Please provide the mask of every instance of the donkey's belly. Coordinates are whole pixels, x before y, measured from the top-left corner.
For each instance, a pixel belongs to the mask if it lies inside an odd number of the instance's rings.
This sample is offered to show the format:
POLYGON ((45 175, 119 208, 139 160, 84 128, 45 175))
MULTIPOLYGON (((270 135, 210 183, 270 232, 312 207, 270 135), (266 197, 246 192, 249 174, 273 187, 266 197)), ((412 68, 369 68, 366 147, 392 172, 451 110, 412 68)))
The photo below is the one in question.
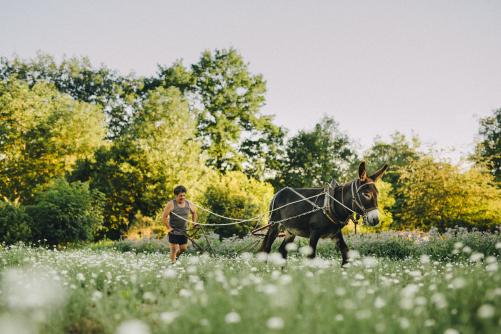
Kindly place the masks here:
MULTIPOLYGON (((311 233, 311 226, 299 226, 294 224, 284 226, 286 231, 291 234, 297 236, 302 237, 309 238, 311 233)), ((320 233, 321 238, 331 238, 335 236, 339 232, 339 228, 334 226, 327 226, 322 228, 318 228, 313 227, 313 229, 320 233)))
POLYGON ((286 231, 293 235, 301 237, 304 237, 309 238, 310 234, 310 232, 311 231, 298 228, 292 227, 285 227, 286 231))

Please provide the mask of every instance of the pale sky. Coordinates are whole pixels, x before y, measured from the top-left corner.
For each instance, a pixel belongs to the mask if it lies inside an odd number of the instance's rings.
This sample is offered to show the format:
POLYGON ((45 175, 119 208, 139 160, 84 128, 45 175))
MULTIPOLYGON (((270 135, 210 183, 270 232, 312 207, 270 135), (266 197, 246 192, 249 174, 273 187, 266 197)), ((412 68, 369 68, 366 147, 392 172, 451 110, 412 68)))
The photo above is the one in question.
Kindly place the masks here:
POLYGON ((152 75, 158 64, 169 65, 181 57, 187 66, 196 61, 204 49, 236 47, 250 65, 251 73, 261 73, 267 81, 267 103, 262 112, 276 115, 275 122, 287 128, 294 134, 300 129, 310 129, 324 115, 333 116, 340 124, 341 129, 358 142, 362 149, 370 146, 377 134, 386 139, 395 131, 418 134, 425 144, 435 144, 438 149, 456 149, 449 156, 455 160, 471 150, 478 127, 478 119, 501 107, 501 0, 449 0, 297 1, 287 0, 113 1, 109 0, 89 1, 0 0, 0 56, 30 58, 39 50, 53 55, 59 60, 64 56, 88 56, 94 65, 104 64, 125 74, 132 71, 139 75, 152 75))

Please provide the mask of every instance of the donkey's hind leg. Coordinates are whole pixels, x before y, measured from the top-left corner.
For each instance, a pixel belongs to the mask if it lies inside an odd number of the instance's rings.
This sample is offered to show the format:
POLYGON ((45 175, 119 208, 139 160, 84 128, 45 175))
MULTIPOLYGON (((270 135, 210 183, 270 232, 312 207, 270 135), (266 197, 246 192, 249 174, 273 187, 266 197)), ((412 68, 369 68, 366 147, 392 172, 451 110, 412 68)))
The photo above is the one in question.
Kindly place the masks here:
POLYGON ((279 224, 272 224, 269 228, 267 233, 263 241, 260 251, 263 251, 267 253, 270 253, 272 245, 279 233, 279 224))

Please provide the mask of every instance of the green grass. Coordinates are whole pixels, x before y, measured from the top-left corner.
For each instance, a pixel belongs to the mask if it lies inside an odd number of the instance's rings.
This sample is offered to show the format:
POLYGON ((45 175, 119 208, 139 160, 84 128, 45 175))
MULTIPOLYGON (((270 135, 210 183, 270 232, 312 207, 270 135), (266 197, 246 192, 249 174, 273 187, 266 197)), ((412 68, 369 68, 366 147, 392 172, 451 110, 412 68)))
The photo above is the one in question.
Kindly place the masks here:
MULTIPOLYGON (((469 232, 465 229, 449 229, 446 233, 439 233, 432 231, 428 233, 402 232, 389 232, 356 234, 345 234, 345 238, 350 249, 356 249, 361 255, 383 257, 394 259, 404 259, 410 257, 419 257, 424 254, 435 260, 463 260, 468 259, 472 252, 479 252, 487 256, 501 256, 501 249, 496 249, 496 244, 501 243, 501 233, 469 232), (460 252, 458 245, 462 247, 460 252)), ((251 236, 242 238, 234 237, 221 240, 218 235, 209 233, 205 235, 200 235, 196 242, 202 250, 220 255, 231 256, 236 256, 244 252, 254 251, 259 248, 261 238, 251 236)), ((145 239, 137 241, 124 240, 115 242, 109 241, 102 242, 91 245, 91 249, 114 250, 122 252, 151 253, 162 252, 167 254, 169 250, 166 240, 145 239)), ((318 247, 318 253, 324 257, 339 257, 340 255, 337 248, 332 240, 321 240, 318 247)), ((300 247, 308 244, 308 239, 298 238, 296 242, 300 247)), ((274 244, 273 250, 277 250, 281 240, 277 239, 274 244)), ((192 246, 191 253, 195 254, 198 249, 192 246)))
MULTIPOLYGON (((120 333, 120 326, 142 326, 152 333, 428 333, 480 333, 495 333, 501 331, 501 279, 498 255, 486 254, 474 249, 464 252, 465 244, 453 246, 450 257, 413 256, 400 259, 397 250, 383 254, 397 254, 395 258, 367 256, 362 248, 357 251, 361 256, 344 269, 340 268, 339 256, 322 247, 330 247, 327 243, 321 245, 321 257, 311 262, 294 252, 285 265, 277 253, 264 262, 262 256, 243 252, 237 256, 183 255, 175 266, 170 265, 166 253, 149 250, 145 252, 103 249, 103 245, 85 249, 58 251, 22 246, 6 247, 0 251, 0 274, 2 279, 0 299, 0 333, 10 326, 20 333, 23 326, 46 333, 120 333), (127 323, 132 319, 140 322, 127 323)), ((450 241, 443 239, 446 250, 450 241)), ((493 244, 494 253, 500 250, 493 244)))

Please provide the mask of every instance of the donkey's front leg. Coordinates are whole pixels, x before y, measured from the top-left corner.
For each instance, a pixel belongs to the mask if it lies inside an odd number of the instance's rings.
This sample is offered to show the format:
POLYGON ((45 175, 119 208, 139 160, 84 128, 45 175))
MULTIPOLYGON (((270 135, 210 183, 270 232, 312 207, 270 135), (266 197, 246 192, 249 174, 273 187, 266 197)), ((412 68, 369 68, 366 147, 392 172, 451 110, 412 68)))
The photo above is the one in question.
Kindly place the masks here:
POLYGON ((344 266, 348 261, 348 247, 343 237, 342 232, 340 229, 339 231, 336 235, 336 239, 337 239, 336 243, 341 253, 342 257, 342 265, 340 266, 344 266))
POLYGON ((318 242, 320 238, 320 234, 318 231, 314 230, 310 233, 309 245, 311 248, 312 253, 309 255, 307 256, 310 258, 314 258, 316 255, 316 250, 318 242))

